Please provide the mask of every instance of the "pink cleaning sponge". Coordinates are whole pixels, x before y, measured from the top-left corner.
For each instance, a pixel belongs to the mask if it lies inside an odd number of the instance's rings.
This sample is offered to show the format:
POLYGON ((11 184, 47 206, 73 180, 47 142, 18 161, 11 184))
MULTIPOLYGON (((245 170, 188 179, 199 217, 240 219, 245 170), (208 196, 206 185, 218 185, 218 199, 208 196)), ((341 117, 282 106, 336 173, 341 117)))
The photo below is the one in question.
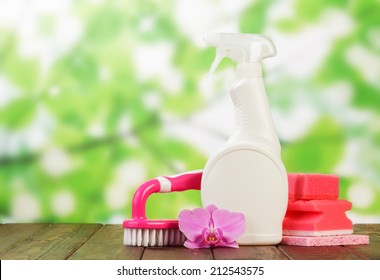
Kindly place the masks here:
POLYGON ((288 173, 289 197, 290 200, 334 200, 338 199, 339 191, 339 176, 332 174, 314 174, 292 173, 288 173))
POLYGON ((353 232, 352 221, 346 216, 345 212, 351 209, 352 204, 348 201, 344 200, 298 200, 296 201, 289 201, 287 212, 283 222, 283 234, 286 235, 309 236, 327 236, 343 234, 350 234, 353 232))
POLYGON ((281 243, 286 245, 305 246, 329 246, 348 245, 369 244, 369 236, 365 235, 339 235, 337 236, 320 236, 316 237, 306 236, 283 236, 281 243))

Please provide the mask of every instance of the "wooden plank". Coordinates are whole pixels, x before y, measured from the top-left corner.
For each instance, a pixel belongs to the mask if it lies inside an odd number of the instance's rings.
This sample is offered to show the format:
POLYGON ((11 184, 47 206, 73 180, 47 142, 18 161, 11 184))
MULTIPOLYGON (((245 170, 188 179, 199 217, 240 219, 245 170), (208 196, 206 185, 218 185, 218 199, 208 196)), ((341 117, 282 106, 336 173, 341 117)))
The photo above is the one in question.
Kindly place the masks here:
POLYGON ((16 245, 19 242, 37 233, 43 229, 49 226, 49 224, 4 224, 0 226, 0 253, 11 247, 16 245))
POLYGON ((146 247, 143 256, 142 260, 213 260, 213 255, 211 249, 188 249, 182 246, 178 246, 176 247, 146 247))
POLYGON ((214 248, 212 249, 215 260, 284 260, 288 259, 285 254, 274 246, 241 246, 237 249, 229 248, 214 248))
POLYGON ((352 252, 361 259, 365 259, 380 260, 380 224, 354 224, 354 234, 360 234, 369 235, 370 240, 368 245, 361 245, 343 246, 352 252))
POLYGON ((80 259, 93 260, 137 260, 141 259, 144 251, 144 247, 131 247, 123 245, 123 238, 124 230, 121 225, 105 225, 99 230, 68 259, 76 260, 80 259))
POLYGON ((299 246, 279 245, 279 249, 285 253, 290 259, 299 260, 352 260, 359 259, 359 257, 349 250, 341 246, 321 246, 311 247, 299 246))
POLYGON ((369 244, 367 245, 359 245, 343 246, 357 256, 361 259, 380 260, 380 235, 371 233, 370 235, 369 233, 369 244))
POLYGON ((67 258, 79 247, 99 229, 103 225, 95 224, 54 224, 56 225, 51 225, 34 235, 17 244, 17 246, 9 249, 0 254, 0 259, 39 259, 58 260, 67 258))
POLYGON ((370 233, 377 234, 375 233, 380 234, 380 224, 355 224, 354 227, 354 233, 357 234, 372 234, 370 233))

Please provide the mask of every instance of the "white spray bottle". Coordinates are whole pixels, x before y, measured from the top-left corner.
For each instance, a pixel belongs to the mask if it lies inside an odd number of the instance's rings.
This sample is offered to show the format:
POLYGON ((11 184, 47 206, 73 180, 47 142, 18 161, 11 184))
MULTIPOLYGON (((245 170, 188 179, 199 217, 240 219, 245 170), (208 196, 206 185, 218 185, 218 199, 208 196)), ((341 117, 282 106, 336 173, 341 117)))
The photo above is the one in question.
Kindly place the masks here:
POLYGON ((219 208, 227 209, 231 211, 244 213, 246 218, 246 231, 242 237, 237 240, 240 245, 267 245, 280 243, 282 236, 282 223, 286 211, 288 198, 288 187, 287 174, 280 156, 281 149, 270 111, 264 85, 262 74, 261 60, 276 55, 276 48, 270 39, 262 35, 248 34, 214 33, 205 36, 204 40, 207 45, 216 47, 216 57, 211 67, 211 73, 215 70, 222 59, 228 57, 238 63, 236 70, 236 80, 230 91, 231 96, 235 110, 236 129, 222 149, 215 155, 210 158, 205 166, 201 184, 201 197, 203 207, 213 203, 219 208))

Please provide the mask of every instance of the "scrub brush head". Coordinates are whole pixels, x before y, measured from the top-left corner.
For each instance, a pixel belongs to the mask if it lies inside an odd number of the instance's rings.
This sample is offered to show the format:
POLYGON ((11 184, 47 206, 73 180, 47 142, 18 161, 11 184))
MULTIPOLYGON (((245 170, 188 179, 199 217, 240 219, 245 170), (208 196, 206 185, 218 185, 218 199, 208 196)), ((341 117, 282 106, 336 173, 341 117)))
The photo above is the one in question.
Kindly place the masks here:
POLYGON ((162 228, 159 226, 154 227, 155 220, 146 220, 141 222, 140 220, 141 226, 137 228, 130 227, 129 222, 131 221, 124 221, 124 245, 131 246, 142 246, 146 247, 159 246, 176 246, 183 245, 186 240, 186 238, 183 233, 179 230, 177 221, 165 220, 160 221, 162 228), (151 229, 149 226, 153 226, 151 229))
POLYGON ((190 190, 200 190, 202 171, 200 170, 180 174, 175 176, 165 176, 156 178, 142 184, 135 192, 132 203, 132 219, 123 221, 124 233, 124 245, 131 246, 142 246, 146 247, 157 246, 168 246, 183 245, 186 240, 185 236, 179 229, 178 220, 151 220, 146 218, 145 208, 148 197, 154 193, 161 193, 190 190))

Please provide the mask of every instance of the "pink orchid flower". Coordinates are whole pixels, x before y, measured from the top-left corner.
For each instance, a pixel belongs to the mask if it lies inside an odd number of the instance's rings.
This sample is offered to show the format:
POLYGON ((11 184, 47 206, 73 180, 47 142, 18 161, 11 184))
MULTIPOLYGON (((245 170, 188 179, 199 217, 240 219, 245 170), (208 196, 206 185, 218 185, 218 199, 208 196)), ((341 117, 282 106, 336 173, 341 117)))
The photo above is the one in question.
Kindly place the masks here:
POLYGON ((214 205, 210 205, 206 208, 197 208, 193 210, 184 210, 179 213, 178 222, 179 220, 179 229, 183 232, 187 239, 183 246, 191 249, 198 248, 223 247, 228 247, 239 248, 236 239, 244 233, 245 229, 245 218, 243 214, 231 212, 223 209, 219 209, 214 205))

